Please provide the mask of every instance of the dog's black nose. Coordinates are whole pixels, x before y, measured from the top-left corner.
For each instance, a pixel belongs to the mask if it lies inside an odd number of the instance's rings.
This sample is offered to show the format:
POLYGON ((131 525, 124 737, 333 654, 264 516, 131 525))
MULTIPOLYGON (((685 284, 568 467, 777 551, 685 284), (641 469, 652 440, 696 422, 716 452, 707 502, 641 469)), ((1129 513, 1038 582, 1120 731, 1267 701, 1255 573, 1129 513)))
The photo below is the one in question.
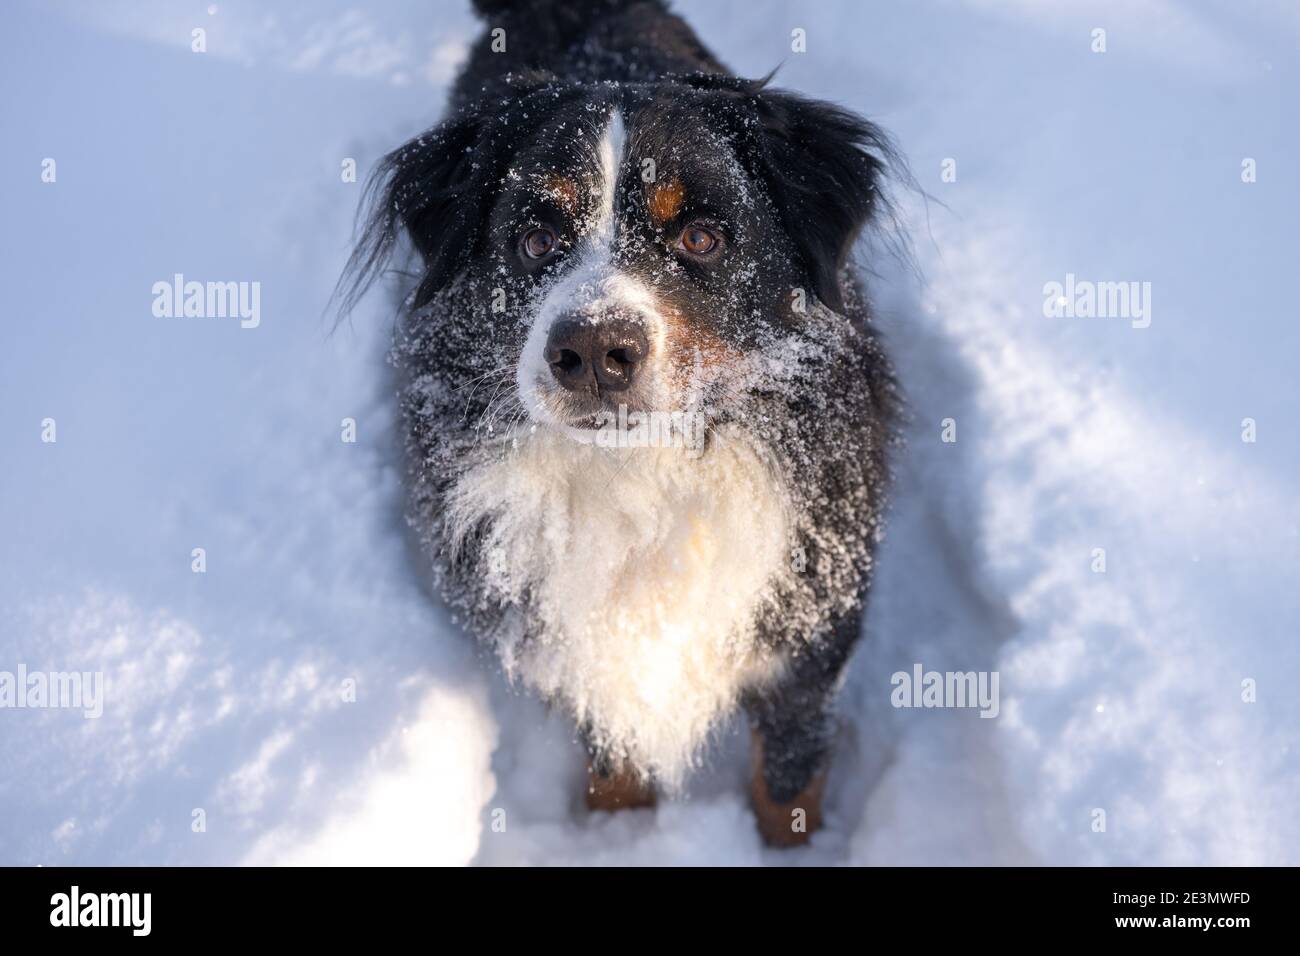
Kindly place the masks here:
POLYGON ((649 344, 643 323, 635 317, 619 314, 609 314, 595 318, 578 314, 567 314, 556 319, 550 330, 545 351, 545 357, 557 382, 565 388, 574 391, 582 389, 620 391, 630 387, 649 354, 649 344))

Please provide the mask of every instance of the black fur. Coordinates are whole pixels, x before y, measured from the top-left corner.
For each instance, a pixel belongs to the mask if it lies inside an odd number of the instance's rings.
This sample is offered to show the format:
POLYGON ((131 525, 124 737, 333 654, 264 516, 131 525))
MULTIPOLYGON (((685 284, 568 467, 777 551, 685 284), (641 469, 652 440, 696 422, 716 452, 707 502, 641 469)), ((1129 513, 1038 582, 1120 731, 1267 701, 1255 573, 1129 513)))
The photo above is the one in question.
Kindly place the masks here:
POLYGON ((744 352, 758 350, 781 334, 810 344, 766 381, 748 382, 712 396, 712 422, 743 421, 791 492, 795 516, 791 549, 807 567, 758 610, 759 638, 788 655, 786 678, 743 702, 763 736, 766 781, 773 800, 787 801, 803 789, 825 759, 834 689, 857 638, 880 524, 896 403, 889 364, 872 330, 866 300, 845 266, 860 230, 885 210, 880 183, 894 157, 886 137, 872 124, 839 108, 728 75, 687 26, 658 0, 587 0, 583 2, 475 0, 486 25, 452 94, 450 119, 386 156, 372 182, 374 213, 350 266, 353 300, 373 278, 405 231, 424 266, 398 336, 396 354, 408 385, 402 400, 411 453, 411 513, 442 595, 475 632, 488 637, 505 625, 529 627, 527 595, 509 607, 482 588, 481 527, 453 554, 445 541, 445 499, 467 459, 481 453, 487 422, 515 410, 495 407, 492 389, 465 386, 490 375, 502 356, 517 354, 529 326, 526 306, 540 277, 519 266, 510 231, 521 218, 561 216, 516 190, 509 172, 545 170, 573 124, 616 107, 637 120, 638 150, 675 159, 699 214, 726 217, 736 249, 760 251, 716 267, 662 268, 667 254, 650 231, 624 253, 627 270, 646 276, 666 301, 682 303, 712 335, 744 352), (743 205, 714 153, 723 143, 753 187, 753 201, 743 205), (816 321, 789 309, 790 291, 803 288, 838 316, 816 321), (503 289, 510 308, 496 312, 485 305, 492 289, 503 289), (493 29, 505 29, 506 52, 492 52, 493 29))
POLYGON ((685 22, 669 12, 663 0, 485 0, 476 0, 474 5, 484 19, 485 29, 472 48, 470 58, 453 90, 450 106, 457 109, 488 97, 509 96, 508 84, 511 77, 542 74, 574 82, 653 82, 666 75, 694 73, 724 74, 728 71, 708 52, 685 22), (494 29, 505 30, 505 51, 492 51, 494 29))

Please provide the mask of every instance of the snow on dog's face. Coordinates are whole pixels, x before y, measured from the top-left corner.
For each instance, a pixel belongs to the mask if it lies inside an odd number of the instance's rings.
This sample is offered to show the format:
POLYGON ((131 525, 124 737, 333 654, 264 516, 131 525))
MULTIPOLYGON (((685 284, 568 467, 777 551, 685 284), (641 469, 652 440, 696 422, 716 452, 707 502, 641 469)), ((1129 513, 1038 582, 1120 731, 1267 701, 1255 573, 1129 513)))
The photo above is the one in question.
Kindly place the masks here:
POLYGON ((359 263, 363 272, 381 258, 401 226, 406 228, 426 267, 412 303, 415 310, 453 296, 464 329, 445 329, 449 342, 427 371, 454 385, 479 377, 500 405, 490 417, 523 420, 582 441, 619 411, 706 414, 711 423, 737 417, 729 399, 753 388, 751 354, 803 322, 818 303, 841 308, 840 272, 854 237, 874 207, 880 136, 873 126, 834 107, 737 79, 697 77, 652 84, 584 85, 545 81, 522 85, 517 99, 479 104, 391 154, 381 170, 384 193, 359 263))

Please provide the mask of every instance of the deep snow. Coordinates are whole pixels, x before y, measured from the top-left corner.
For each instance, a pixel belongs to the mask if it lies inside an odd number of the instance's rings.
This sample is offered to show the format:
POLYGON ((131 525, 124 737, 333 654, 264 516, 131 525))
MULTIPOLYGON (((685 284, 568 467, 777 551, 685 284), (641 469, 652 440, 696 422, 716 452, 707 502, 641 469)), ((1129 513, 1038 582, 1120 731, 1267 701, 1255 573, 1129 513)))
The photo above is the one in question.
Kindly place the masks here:
POLYGON ((727 2, 677 6, 732 68, 755 76, 782 62, 779 84, 846 103, 892 130, 931 200, 905 199, 922 280, 883 260, 875 293, 913 413, 864 641, 847 686, 827 827, 804 852, 761 850, 744 799, 745 737, 733 727, 686 799, 632 814, 590 817, 576 808, 583 763, 566 722, 510 688, 421 591, 403 542, 384 359, 391 308, 379 294, 333 335, 322 313, 346 251, 359 186, 339 179, 345 157, 366 169, 379 153, 433 121, 473 23, 464 4, 405 1, 355 7, 332 1, 306 4, 111 2, 14 5, 0 47, 0 205, 9 318, 0 325, 0 670, 103 670, 109 686, 102 719, 59 710, 0 709, 0 863, 390 862, 395 863, 1300 863, 1300 649, 1297 331, 1290 282, 1296 251, 1300 12, 1291 4, 957 1, 900 4, 727 2), (1001 716, 891 708, 889 674, 921 662, 929 669, 998 670, 1001 716), (150 286, 178 272, 195 279, 261 282, 261 324, 153 317, 150 286), (1043 285, 1066 277, 1152 283, 1152 322, 1043 317, 1043 285), (193 27, 207 28, 208 53, 189 51, 193 27), (789 52, 793 27, 807 30, 808 53, 789 52), (192 548, 206 548, 208 572, 191 573, 192 548), (358 443, 339 440, 344 417, 357 420, 358 443), (1242 158, 1257 160, 1258 182, 1241 182, 1242 158), (942 419, 956 420, 958 442, 940 442, 942 419), (1107 53, 1090 52, 1095 27, 1107 30, 1107 53), (57 182, 40 181, 43 158, 57 160, 57 182), (57 420, 57 443, 40 441, 44 418, 57 420), (1257 421, 1258 441, 1240 440, 1245 417, 1257 421), (957 159, 957 182, 939 178, 947 157, 957 159), (1107 572, 1092 571, 1094 548, 1106 549, 1107 572))

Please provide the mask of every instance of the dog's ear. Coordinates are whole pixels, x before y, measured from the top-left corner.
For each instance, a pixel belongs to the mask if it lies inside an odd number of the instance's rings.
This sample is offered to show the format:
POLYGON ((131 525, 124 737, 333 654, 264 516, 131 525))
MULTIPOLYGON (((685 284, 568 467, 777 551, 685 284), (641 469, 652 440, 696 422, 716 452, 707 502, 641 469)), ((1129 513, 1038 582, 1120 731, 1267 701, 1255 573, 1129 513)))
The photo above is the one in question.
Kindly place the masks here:
POLYGON ((347 315, 380 273, 401 233, 405 231, 422 260, 425 271, 409 305, 417 309, 448 284, 480 250, 488 211, 518 137, 530 127, 528 97, 537 92, 552 93, 552 100, 575 95, 575 89, 554 92, 563 86, 551 72, 526 69, 513 75, 506 84, 514 95, 508 107, 499 100, 468 103, 448 119, 385 156, 369 178, 360 207, 367 211, 361 235, 336 290, 336 301, 341 297, 340 315, 347 315))
POLYGON ((423 261, 424 273, 415 295, 415 305, 421 305, 450 281, 467 260, 481 230, 484 181, 489 172, 477 155, 483 124, 478 110, 468 108, 384 156, 368 180, 361 206, 368 211, 361 235, 339 286, 346 289, 343 312, 349 311, 381 271, 403 230, 423 261))
POLYGON ((858 234, 887 203, 880 190, 886 169, 895 154, 887 136, 873 124, 833 104, 812 100, 789 92, 759 89, 753 94, 759 118, 760 175, 766 180, 771 198, 797 246, 817 297, 833 310, 842 311, 844 301, 839 277, 858 234))
POLYGON ((448 282, 469 257, 483 219, 480 207, 487 164, 477 148, 481 127, 477 113, 466 113, 446 122, 392 153, 385 161, 389 173, 385 190, 386 210, 399 220, 425 264, 427 280, 435 292, 448 282))

